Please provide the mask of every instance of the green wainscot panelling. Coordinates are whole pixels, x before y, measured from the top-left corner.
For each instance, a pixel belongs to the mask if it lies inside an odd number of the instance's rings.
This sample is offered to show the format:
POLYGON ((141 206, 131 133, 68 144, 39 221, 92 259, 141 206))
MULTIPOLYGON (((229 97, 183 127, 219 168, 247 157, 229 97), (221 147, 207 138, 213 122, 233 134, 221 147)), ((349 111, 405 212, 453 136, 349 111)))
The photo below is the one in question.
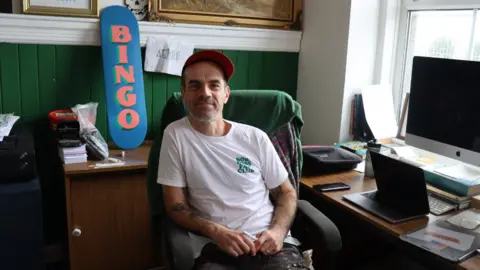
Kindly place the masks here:
MULTIPOLYGON (((58 109, 67 109, 77 104, 91 101, 98 102, 96 125, 104 137, 108 133, 103 78, 101 48, 97 46, 70 46, 0 43, 0 112, 20 114, 22 121, 32 121, 43 118, 51 111, 58 109)), ((278 89, 289 93, 295 98, 296 92, 298 61, 298 53, 275 52, 222 51, 231 58, 237 68, 230 83, 231 89, 278 89)), ((147 138, 152 138, 157 127, 166 101, 172 93, 180 90, 180 80, 178 76, 156 73, 144 72, 144 79, 148 121, 149 125, 147 138)))
MULTIPOLYGON (((0 43, 0 113, 14 113, 21 116, 21 121, 30 125, 34 131, 38 173, 42 184, 44 227, 46 244, 67 243, 65 197, 65 189, 62 165, 57 153, 55 139, 50 131, 47 116, 49 112, 59 109, 68 109, 76 105, 92 101, 98 102, 96 124, 103 137, 108 140, 108 135, 101 48, 97 46, 71 46, 0 43)), ((236 71, 230 83, 231 89, 275 89, 284 91, 296 98, 298 59, 298 53, 233 51, 222 51, 231 58, 236 67, 236 71)), ((147 139, 153 139, 160 122, 162 112, 167 100, 173 92, 180 91, 180 77, 165 74, 144 72, 144 79, 148 124, 147 139)))

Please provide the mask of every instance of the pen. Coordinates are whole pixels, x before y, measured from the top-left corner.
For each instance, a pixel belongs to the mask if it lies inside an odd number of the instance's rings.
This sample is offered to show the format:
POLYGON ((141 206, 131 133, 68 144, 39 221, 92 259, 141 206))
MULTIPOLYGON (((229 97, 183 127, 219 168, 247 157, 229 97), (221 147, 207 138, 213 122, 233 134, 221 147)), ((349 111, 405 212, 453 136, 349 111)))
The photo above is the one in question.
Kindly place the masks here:
POLYGON ((243 231, 244 234, 250 238, 254 240, 258 240, 258 238, 251 234, 245 231, 243 231))

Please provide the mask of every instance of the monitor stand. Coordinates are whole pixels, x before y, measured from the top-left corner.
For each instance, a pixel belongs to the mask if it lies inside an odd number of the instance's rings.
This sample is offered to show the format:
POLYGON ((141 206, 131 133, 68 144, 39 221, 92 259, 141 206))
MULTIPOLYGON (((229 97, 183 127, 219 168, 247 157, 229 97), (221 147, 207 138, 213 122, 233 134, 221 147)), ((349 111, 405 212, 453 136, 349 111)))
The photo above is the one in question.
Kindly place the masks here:
POLYGON ((480 180, 480 168, 468 164, 462 163, 454 165, 440 168, 433 170, 436 172, 452 178, 455 179, 462 179, 474 181, 475 180, 480 180))

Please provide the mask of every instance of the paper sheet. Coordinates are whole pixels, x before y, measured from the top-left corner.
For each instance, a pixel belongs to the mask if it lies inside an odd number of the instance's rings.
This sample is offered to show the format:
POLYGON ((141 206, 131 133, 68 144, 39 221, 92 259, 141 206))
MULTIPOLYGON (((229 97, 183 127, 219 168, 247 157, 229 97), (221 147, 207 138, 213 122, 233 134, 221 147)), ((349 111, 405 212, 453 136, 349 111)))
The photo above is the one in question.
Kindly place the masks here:
POLYGON ((154 72, 165 73, 180 76, 181 72, 186 60, 193 54, 194 46, 193 44, 182 41, 176 38, 151 36, 147 38, 144 69, 149 72, 154 72))
POLYGON ((453 231, 435 226, 429 226, 429 227, 419 230, 409 235, 409 237, 429 242, 433 241, 441 243, 451 247, 458 250, 464 251, 469 250, 475 238, 475 236, 453 231))
POLYGON ((0 142, 4 140, 3 139, 4 137, 9 135, 11 130, 13 127, 15 123, 19 118, 19 116, 16 116, 12 114, 0 114, 0 142))
POLYGON ((400 157, 408 158, 409 157, 418 157, 419 155, 413 151, 411 147, 409 146, 398 146, 396 147, 392 147, 392 149, 395 153, 397 155, 400 157))
POLYGON ((391 88, 385 85, 371 85, 363 88, 362 91, 362 97, 366 120, 373 134, 376 139, 382 139, 396 137, 398 127, 394 110, 394 106, 391 88))
POLYGON ((362 161, 362 162, 358 164, 354 170, 358 172, 363 173, 365 172, 365 160, 362 161))

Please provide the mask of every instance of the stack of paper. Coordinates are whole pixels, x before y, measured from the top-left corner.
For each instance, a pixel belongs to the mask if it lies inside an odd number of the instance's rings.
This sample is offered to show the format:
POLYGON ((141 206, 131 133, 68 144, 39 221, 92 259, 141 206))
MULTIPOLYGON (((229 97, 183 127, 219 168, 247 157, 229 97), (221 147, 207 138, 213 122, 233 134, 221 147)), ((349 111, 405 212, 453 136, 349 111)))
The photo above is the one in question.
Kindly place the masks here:
POLYGON ((78 147, 60 148, 59 149, 59 155, 64 164, 80 163, 88 161, 87 160, 87 154, 85 144, 82 145, 78 147))

